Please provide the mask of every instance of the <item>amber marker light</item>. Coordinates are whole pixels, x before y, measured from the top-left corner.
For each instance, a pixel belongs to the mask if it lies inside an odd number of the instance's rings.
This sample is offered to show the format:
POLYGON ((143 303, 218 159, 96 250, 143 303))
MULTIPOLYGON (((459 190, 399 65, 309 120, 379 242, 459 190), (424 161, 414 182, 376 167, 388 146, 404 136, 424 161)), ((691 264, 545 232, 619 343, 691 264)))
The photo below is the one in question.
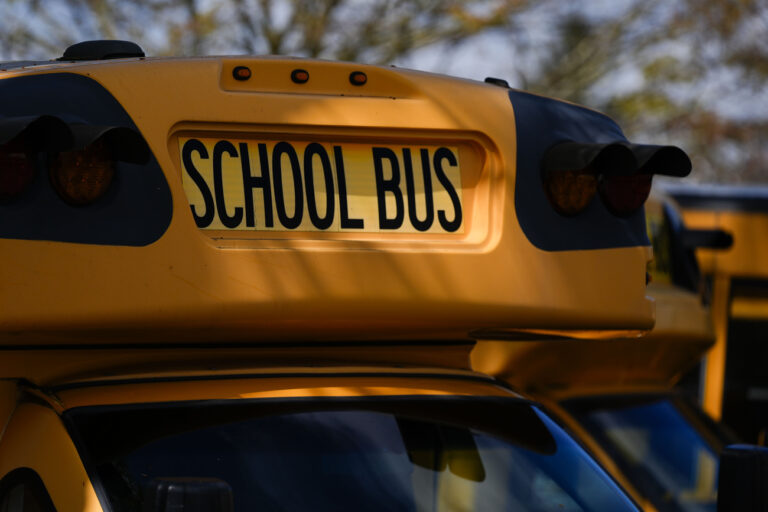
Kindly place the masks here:
POLYGON ((360 86, 364 85, 367 81, 367 75, 363 72, 359 71, 355 71, 350 74, 349 79, 351 84, 356 86, 360 86))
POLYGON ((298 84, 302 84, 306 83, 309 79, 309 74, 307 70, 301 69, 294 69, 291 74, 291 78, 293 82, 298 84))
POLYGON ((546 193, 555 210, 562 215, 571 216, 578 214, 586 208, 595 196, 598 184, 597 178, 593 173, 586 170, 554 170, 546 173, 544 180, 546 193))
POLYGON ((34 161, 31 155, 27 152, 22 144, 17 142, 11 142, 0 147, 0 200, 12 200, 20 196, 29 186, 34 179, 35 169, 34 161))
POLYGON ((245 81, 251 78, 252 74, 250 69, 245 66, 236 66, 233 70, 233 76, 235 80, 241 81, 245 81))
POLYGON ((76 206, 81 206, 91 204, 103 196, 107 191, 113 179, 115 171, 115 164, 110 147, 101 139, 81 150, 59 153, 51 158, 49 170, 50 178, 53 187, 62 199, 69 204, 76 206))

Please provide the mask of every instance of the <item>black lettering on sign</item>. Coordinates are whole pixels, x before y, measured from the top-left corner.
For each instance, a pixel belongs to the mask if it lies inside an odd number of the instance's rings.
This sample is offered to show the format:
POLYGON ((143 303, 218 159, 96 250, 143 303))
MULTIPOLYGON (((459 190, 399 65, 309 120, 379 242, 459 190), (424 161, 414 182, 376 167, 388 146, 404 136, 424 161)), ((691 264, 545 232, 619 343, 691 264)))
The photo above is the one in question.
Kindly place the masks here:
POLYGON ((448 148, 442 147, 435 152, 434 159, 434 163, 435 175, 450 197, 454 210, 453 220, 449 221, 444 210, 438 210, 438 218, 441 226, 448 232, 455 232, 461 227, 462 221, 462 212, 461 203, 457 193, 453 185, 443 170, 443 161, 448 161, 449 165, 453 167, 458 166, 458 161, 455 155, 448 148))
POLYGON ((420 231, 427 231, 432 226, 434 219, 434 213, 432 189, 429 154, 427 149, 420 150, 424 188, 425 206, 426 210, 424 220, 419 220, 416 208, 416 195, 410 148, 403 148, 404 170, 406 185, 406 192, 408 200, 408 211, 410 221, 414 228, 420 231))
POLYGON ((287 142, 278 142, 273 149, 272 160, 275 202, 278 218, 283 226, 288 229, 296 229, 301 223, 303 216, 303 194, 301 170, 299 160, 296 152, 292 145, 287 142), (282 175, 282 155, 287 155, 290 163, 295 197, 294 204, 295 206, 293 216, 289 216, 286 210, 283 188, 282 175))
POLYGON ((404 219, 404 208, 402 192, 399 187, 400 183, 400 172, 397 156, 391 149, 382 147, 373 147, 374 170, 376 182, 379 220, 379 225, 380 229, 397 229, 401 227, 404 219), (393 218, 387 217, 386 204, 386 192, 391 193, 395 200, 395 213, 393 218), (385 158, 390 161, 391 177, 385 180, 382 162, 385 158))
POLYGON ((241 159, 245 205, 246 226, 251 227, 256 227, 253 197, 253 189, 259 188, 262 189, 264 201, 264 223, 265 227, 273 227, 272 196, 267 149, 265 143, 258 144, 261 172, 261 176, 251 176, 250 159, 247 143, 239 143, 241 159))
POLYGON ((342 150, 341 146, 333 146, 336 169, 336 174, 339 192, 340 228, 344 229, 364 229, 364 220, 357 218, 354 219, 349 217, 345 170, 344 165, 342 150))
POLYGON ((323 146, 318 143, 311 143, 306 147, 304 155, 304 174, 306 190, 307 204, 307 210, 311 221, 314 227, 323 230, 327 229, 332 225, 335 213, 334 186, 331 165, 329 157, 323 146), (319 157, 323 175, 326 194, 326 204, 325 208, 326 212, 324 217, 320 217, 317 208, 314 183, 314 174, 313 159, 316 155, 319 157))
POLYGON ((214 204, 212 195, 204 178, 194 166, 192 159, 193 152, 197 152, 202 159, 208 159, 209 155, 205 146, 202 142, 196 139, 191 139, 186 141, 182 149, 182 160, 184 169, 198 188, 202 196, 205 210, 199 215, 194 205, 190 205, 192 213, 196 223, 199 228, 206 228, 211 224, 214 218, 214 204))
POLYGON ((235 228, 241 223, 243 216, 243 209, 240 207, 235 207, 233 215, 231 217, 226 210, 223 181, 222 168, 222 157, 225 152, 234 158, 238 157, 237 150, 231 142, 223 140, 216 143, 213 150, 213 172, 214 190, 218 215, 222 224, 228 228, 235 228))

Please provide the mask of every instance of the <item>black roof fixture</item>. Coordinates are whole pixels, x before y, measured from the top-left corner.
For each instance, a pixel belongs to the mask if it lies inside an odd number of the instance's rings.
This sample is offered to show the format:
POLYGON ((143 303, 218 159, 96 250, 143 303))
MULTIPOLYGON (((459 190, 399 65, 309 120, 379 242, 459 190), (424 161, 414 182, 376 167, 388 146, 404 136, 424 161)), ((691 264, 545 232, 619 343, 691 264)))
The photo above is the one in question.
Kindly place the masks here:
POLYGON ((135 43, 129 41, 115 40, 94 40, 77 43, 68 47, 65 51, 62 57, 57 60, 68 61, 103 60, 125 58, 136 58, 145 56, 144 51, 135 43))
POLYGON ((487 83, 498 86, 500 87, 509 89, 510 87, 507 81, 503 79, 494 77, 486 77, 484 80, 485 83, 487 83))

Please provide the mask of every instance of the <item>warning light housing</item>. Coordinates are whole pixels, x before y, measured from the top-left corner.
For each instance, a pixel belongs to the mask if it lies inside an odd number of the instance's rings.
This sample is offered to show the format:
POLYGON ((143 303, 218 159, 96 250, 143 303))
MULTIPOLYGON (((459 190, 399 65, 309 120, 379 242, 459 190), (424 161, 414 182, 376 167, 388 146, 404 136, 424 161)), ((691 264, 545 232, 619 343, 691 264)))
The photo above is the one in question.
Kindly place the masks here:
POLYGON ((54 151, 72 145, 73 137, 66 123, 55 117, 43 115, 8 118, 0 119, 0 201, 11 201, 23 195, 33 181, 36 171, 36 154, 43 151, 54 151))
POLYGON ((691 162, 686 153, 676 147, 632 144, 622 141, 606 144, 582 143, 568 141, 556 144, 548 149, 542 161, 542 179, 547 196, 556 212, 566 216, 576 215, 587 208, 598 191, 604 205, 614 215, 624 217, 631 215, 641 207, 647 199, 651 189, 653 174, 681 177, 686 176, 691 170, 691 162))

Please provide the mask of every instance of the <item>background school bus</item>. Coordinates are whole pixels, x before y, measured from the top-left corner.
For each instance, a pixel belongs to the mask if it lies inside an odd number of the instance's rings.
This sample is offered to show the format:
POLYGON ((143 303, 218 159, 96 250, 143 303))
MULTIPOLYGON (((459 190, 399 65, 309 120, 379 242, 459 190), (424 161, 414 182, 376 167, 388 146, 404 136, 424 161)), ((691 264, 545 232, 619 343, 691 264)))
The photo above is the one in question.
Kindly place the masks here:
POLYGON ((707 229, 715 228, 725 230, 733 235, 734 243, 730 249, 723 251, 698 250, 697 254, 702 271, 708 278, 712 293, 712 311, 717 339, 716 343, 705 359, 703 375, 703 402, 705 410, 715 418, 720 418, 745 441, 765 444, 768 422, 768 187, 690 186, 682 187, 669 185, 667 190, 681 206, 685 222, 692 227, 707 229))

